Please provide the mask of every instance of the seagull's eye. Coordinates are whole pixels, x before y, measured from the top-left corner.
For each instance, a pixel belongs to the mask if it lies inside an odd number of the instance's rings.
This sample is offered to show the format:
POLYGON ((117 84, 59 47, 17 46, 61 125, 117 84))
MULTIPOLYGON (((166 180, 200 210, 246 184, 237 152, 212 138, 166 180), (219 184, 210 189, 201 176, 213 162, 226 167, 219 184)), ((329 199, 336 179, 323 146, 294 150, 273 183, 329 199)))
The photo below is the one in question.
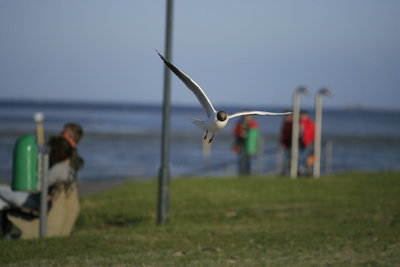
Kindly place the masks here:
POLYGON ((227 118, 227 113, 224 111, 219 111, 217 114, 217 119, 220 121, 225 121, 227 118))

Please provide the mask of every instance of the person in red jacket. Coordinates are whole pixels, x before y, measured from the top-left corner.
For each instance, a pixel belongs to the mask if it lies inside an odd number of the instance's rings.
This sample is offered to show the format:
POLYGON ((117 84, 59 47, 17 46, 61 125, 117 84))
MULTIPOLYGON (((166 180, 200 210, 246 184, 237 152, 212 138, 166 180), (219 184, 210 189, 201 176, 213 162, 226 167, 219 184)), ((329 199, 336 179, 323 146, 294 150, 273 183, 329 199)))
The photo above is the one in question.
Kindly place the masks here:
POLYGON ((308 112, 302 110, 300 117, 300 147, 302 155, 302 162, 299 164, 305 164, 305 171, 304 166, 300 165, 300 172, 305 172, 305 174, 311 174, 314 161, 314 151, 315 129, 315 125, 313 120, 309 116, 308 112))

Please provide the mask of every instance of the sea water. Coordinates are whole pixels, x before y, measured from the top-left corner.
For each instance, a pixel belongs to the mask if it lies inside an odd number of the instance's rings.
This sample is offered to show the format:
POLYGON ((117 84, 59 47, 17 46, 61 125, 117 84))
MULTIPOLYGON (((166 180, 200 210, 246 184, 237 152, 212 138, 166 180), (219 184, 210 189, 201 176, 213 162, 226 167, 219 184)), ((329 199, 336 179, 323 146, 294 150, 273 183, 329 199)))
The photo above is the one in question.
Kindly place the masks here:
MULTIPOLYGON (((84 135, 78 146, 79 154, 85 159, 85 164, 79 173, 79 179, 86 181, 122 178, 149 179, 158 176, 161 161, 162 105, 107 103, 85 103, 18 101, 2 101, 0 107, 0 180, 10 182, 12 173, 12 156, 14 144, 19 137, 25 134, 36 134, 36 126, 33 117, 36 112, 44 112, 45 139, 61 133, 64 123, 73 122, 81 124, 84 130, 84 135)), ((324 109, 322 131, 322 174, 325 173, 326 156, 331 157, 331 169, 334 173, 348 171, 373 171, 400 170, 400 110, 324 109), (332 146, 331 152, 327 154, 326 143, 332 146)), ((211 152, 208 156, 203 153, 203 139, 204 133, 190 122, 189 117, 204 119, 205 113, 200 106, 191 107, 173 106, 171 112, 169 147, 169 166, 172 177, 189 176, 220 176, 236 174, 236 166, 237 156, 231 151, 234 141, 232 130, 237 118, 232 119, 224 130, 217 133, 211 145, 211 152)), ((279 138, 283 117, 279 116, 254 116, 260 126, 263 141, 262 152, 253 161, 253 169, 263 175, 275 174, 279 160, 279 138)), ((257 107, 261 109, 280 113, 286 107, 257 107)), ((240 107, 221 107, 229 112, 244 110, 240 107)), ((311 117, 314 117, 313 110, 309 110, 311 117)))

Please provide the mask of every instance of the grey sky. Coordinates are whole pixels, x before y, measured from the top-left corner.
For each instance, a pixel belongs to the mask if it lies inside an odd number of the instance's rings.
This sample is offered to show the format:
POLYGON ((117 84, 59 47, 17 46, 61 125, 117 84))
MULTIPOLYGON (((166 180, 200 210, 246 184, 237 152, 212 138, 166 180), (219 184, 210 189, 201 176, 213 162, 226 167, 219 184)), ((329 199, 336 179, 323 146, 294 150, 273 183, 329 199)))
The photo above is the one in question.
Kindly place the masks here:
MULTIPOLYGON (((314 95, 301 98, 304 105, 313 106, 316 91, 325 85, 333 90, 334 98, 325 101, 325 106, 338 107, 349 105, 361 105, 384 108, 400 108, 400 1, 345 0, 325 1, 320 0, 286 1, 192 1, 174 0, 173 55, 172 63, 194 79, 204 90, 214 104, 239 104, 247 106, 291 106, 293 91, 300 86, 308 86, 314 95)), ((163 65, 154 49, 164 53, 165 15, 166 1, 10 1, 0 0, 0 99, 32 99, 161 103, 163 91, 163 65)), ((173 76, 172 83, 172 104, 196 104, 196 98, 173 76)))

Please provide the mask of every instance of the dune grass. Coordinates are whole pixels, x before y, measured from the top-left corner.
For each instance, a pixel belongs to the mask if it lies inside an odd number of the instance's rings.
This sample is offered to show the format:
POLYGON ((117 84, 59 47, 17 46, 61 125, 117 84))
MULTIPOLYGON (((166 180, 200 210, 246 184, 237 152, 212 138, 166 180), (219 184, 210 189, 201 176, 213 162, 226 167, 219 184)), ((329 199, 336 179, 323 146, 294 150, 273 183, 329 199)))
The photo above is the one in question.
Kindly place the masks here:
POLYGON ((182 266, 397 266, 400 260, 400 173, 389 172, 371 174, 359 173, 342 174, 318 179, 296 179, 255 177, 237 178, 172 179, 170 183, 169 224, 160 226, 156 225, 157 193, 157 181, 135 182, 95 195, 81 199, 81 211, 72 237, 9 241, 0 241, 0 265, 24 266, 28 265, 35 266, 182 266))

